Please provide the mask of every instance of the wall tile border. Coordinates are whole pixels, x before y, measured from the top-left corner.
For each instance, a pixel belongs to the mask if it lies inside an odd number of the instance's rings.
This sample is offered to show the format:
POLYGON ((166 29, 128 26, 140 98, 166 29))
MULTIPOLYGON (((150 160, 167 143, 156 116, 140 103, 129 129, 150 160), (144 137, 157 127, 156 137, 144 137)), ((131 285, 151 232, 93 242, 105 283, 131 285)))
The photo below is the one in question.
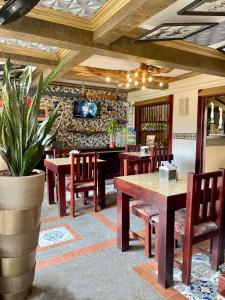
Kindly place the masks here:
POLYGON ((177 139, 192 140, 196 140, 196 133, 173 133, 172 137, 173 139, 177 139))

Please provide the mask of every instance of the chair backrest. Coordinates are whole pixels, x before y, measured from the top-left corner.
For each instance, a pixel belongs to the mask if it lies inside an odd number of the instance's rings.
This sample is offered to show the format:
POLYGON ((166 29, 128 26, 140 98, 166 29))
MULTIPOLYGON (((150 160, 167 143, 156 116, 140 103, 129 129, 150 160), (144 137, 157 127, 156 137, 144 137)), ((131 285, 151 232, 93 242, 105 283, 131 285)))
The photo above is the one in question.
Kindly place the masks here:
POLYGON ((131 175, 140 174, 149 173, 151 170, 151 160, 148 158, 140 160, 130 160, 126 163, 128 163, 128 174, 126 175, 131 175))
POLYGON ((77 183, 81 183, 94 182, 94 185, 96 185, 97 179, 97 156, 95 152, 92 152, 88 153, 70 154, 71 164, 71 182, 77 183))
POLYGON ((71 149, 65 148, 60 148, 58 149, 53 149, 53 152, 54 158, 66 158, 70 156, 70 153, 71 149))
POLYGON ((125 145, 125 151, 128 152, 139 152, 140 150, 141 145, 131 145, 133 144, 129 145, 127 145, 129 144, 125 145))
POLYGON ((152 153, 152 172, 157 171, 161 165, 161 162, 164 161, 168 161, 170 160, 170 156, 168 148, 163 146, 158 145, 151 149, 152 153))
POLYGON ((220 225, 222 221, 223 217, 224 208, 225 186, 225 169, 220 169, 219 171, 207 173, 198 174, 188 173, 187 182, 187 187, 186 210, 186 227, 188 231, 191 231, 193 226, 206 222, 213 221, 220 225))

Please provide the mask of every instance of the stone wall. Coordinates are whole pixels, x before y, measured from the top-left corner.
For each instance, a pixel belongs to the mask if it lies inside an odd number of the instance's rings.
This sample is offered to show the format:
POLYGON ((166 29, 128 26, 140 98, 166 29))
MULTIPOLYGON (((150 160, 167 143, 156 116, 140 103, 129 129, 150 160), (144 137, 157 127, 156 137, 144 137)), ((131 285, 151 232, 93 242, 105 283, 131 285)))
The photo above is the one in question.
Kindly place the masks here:
POLYGON ((109 142, 109 137, 106 131, 107 124, 110 119, 117 119, 119 123, 120 128, 126 127, 127 117, 126 108, 127 94, 121 92, 102 90, 95 90, 85 89, 86 93, 98 94, 96 99, 90 98, 89 101, 100 101, 101 107, 100 119, 93 119, 73 118, 73 103, 80 98, 81 89, 77 88, 63 87, 53 85, 48 90, 42 99, 42 105, 48 107, 50 111, 58 104, 60 104, 60 114, 62 114, 62 122, 55 141, 63 147, 93 147, 106 146, 109 142), (117 100, 106 99, 109 97, 115 98, 116 95, 117 100), (90 131, 97 131, 100 133, 93 133, 90 131), (87 131, 87 134, 83 133, 87 131))

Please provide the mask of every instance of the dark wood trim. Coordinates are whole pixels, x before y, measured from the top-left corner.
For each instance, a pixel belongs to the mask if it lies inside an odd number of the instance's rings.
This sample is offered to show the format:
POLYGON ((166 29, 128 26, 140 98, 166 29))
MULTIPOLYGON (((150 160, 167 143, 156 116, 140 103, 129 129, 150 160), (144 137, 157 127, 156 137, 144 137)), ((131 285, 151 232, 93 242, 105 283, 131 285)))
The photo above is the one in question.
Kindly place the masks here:
POLYGON ((197 121, 197 130, 196 149, 196 155, 195 172, 198 173, 202 173, 204 165, 203 164, 204 160, 205 136, 206 128, 207 116, 208 98, 199 96, 198 98, 198 102, 197 121))
POLYGON ((172 94, 173 95, 169 95, 169 108, 168 125, 168 151, 170 155, 172 152, 172 141, 173 125, 173 113, 174 99, 174 95, 172 94))
POLYGON ((135 106, 135 123, 136 139, 136 144, 140 144, 141 142, 141 134, 139 126, 140 128, 140 106, 135 106))

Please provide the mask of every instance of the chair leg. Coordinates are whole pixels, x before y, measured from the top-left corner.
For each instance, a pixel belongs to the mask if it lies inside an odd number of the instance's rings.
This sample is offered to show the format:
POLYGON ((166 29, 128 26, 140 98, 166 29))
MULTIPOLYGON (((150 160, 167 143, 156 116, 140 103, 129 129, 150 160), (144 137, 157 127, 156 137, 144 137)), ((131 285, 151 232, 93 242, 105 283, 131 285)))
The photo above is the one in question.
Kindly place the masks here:
POLYGON ((75 199, 74 194, 72 195, 71 193, 71 198, 70 209, 70 213, 72 217, 75 217, 75 199))
POLYGON ((158 237, 159 239, 158 234, 158 226, 156 223, 154 227, 155 235, 155 261, 158 262, 158 237))
POLYGON ((148 219, 146 220, 145 221, 145 255, 150 258, 152 256, 151 251, 151 225, 149 221, 149 219, 148 219))
POLYGON ((93 206, 94 212, 97 212, 97 195, 96 190, 94 190, 93 195, 93 206))
POLYGON ((212 239, 212 247, 211 262, 211 266, 212 270, 217 271, 219 267, 221 258, 221 240, 222 240, 220 235, 217 236, 213 238, 212 239))
POLYGON ((192 258, 192 242, 191 240, 187 240, 186 243, 184 239, 183 248, 183 260, 182 277, 182 281, 186 286, 190 285, 191 270, 192 258))

